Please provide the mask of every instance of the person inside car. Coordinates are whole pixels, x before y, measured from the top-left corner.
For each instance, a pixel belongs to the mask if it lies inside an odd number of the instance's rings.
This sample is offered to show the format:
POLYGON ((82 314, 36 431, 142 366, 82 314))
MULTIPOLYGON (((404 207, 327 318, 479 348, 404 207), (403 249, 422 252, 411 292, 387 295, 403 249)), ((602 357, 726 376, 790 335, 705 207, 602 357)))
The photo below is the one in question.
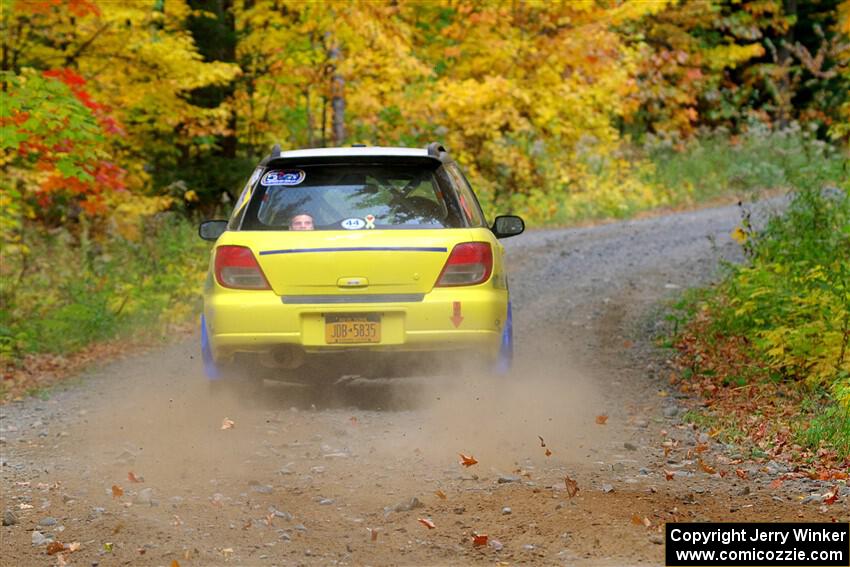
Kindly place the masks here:
POLYGON ((291 218, 289 229, 293 231, 306 231, 314 229, 313 217, 309 214, 305 213, 299 213, 291 218))

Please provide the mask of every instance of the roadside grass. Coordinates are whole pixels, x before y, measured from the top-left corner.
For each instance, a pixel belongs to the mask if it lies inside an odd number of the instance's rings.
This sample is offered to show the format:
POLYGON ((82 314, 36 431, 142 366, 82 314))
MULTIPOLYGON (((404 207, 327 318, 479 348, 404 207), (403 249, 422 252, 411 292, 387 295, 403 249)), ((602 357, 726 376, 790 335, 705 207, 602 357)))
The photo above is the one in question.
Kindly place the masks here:
POLYGON ((804 165, 790 159, 782 176, 795 187, 787 212, 769 220, 763 230, 755 230, 745 215, 733 236, 740 242, 748 259, 744 265, 727 265, 725 276, 717 285, 688 293, 673 309, 669 319, 676 324, 671 340, 679 350, 680 388, 701 398, 707 406, 706 415, 721 416, 721 429, 734 428, 745 432, 753 454, 785 458, 817 470, 850 466, 850 171, 819 167, 817 157, 804 165))
POLYGON ((795 172, 816 167, 828 179, 840 179, 845 160, 841 150, 816 138, 814 133, 795 124, 776 130, 754 121, 744 133, 733 135, 722 129, 708 132, 687 141, 650 137, 643 145, 625 149, 619 159, 589 161, 587 168, 592 174, 592 183, 552 191, 535 200, 517 204, 527 208, 533 221, 536 211, 555 210, 554 216, 546 219, 546 224, 564 226, 595 220, 631 218, 640 213, 660 209, 684 209, 729 198, 752 200, 766 192, 793 187, 795 172))
POLYGON ((813 168, 820 170, 825 179, 840 179, 845 160, 840 149, 817 139, 812 132, 794 124, 784 129, 772 129, 760 123, 752 123, 744 133, 730 136, 724 129, 708 133, 684 144, 684 152, 678 143, 662 140, 646 142, 645 152, 655 166, 647 179, 652 185, 666 188, 671 202, 698 203, 731 194, 745 195, 764 189, 793 187, 798 172, 813 168))

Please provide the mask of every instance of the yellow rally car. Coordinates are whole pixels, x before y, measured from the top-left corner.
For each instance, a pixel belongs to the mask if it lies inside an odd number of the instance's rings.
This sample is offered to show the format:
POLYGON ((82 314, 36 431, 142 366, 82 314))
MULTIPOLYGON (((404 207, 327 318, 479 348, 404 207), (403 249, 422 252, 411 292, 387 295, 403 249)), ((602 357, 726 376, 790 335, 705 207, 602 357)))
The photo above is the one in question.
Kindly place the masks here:
POLYGON ((476 197, 456 163, 438 143, 423 149, 376 147, 327 148, 281 152, 277 147, 255 169, 228 221, 206 221, 200 225, 200 237, 215 242, 204 292, 201 338, 206 373, 216 383, 253 383, 266 378, 321 382, 347 374, 373 376, 412 373, 420 364, 432 369, 437 361, 477 359, 504 371, 509 366, 513 347, 509 296, 503 247, 496 239, 521 234, 525 223, 517 216, 499 216, 489 228, 476 197))

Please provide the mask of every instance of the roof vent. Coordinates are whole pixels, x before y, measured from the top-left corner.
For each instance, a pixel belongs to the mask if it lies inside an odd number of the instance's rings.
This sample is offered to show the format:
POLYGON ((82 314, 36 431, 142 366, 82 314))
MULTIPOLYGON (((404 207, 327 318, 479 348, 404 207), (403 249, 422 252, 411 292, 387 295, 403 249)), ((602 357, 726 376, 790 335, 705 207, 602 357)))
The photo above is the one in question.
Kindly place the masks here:
POLYGON ((447 153, 447 151, 443 145, 438 142, 433 142, 427 145, 427 150, 429 155, 435 157, 439 158, 441 153, 447 153))

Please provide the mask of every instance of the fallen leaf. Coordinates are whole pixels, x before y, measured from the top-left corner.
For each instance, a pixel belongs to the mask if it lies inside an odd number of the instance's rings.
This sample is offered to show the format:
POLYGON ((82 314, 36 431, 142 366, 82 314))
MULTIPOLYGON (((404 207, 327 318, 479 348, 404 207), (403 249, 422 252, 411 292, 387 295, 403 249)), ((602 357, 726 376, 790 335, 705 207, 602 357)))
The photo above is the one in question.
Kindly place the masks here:
POLYGON ((703 461, 702 460, 698 460, 698 464, 701 470, 708 474, 712 475, 716 473, 716 469, 715 469, 703 461))
POLYGON ((633 347, 634 343, 630 340, 624 340, 623 343, 624 348, 629 348, 633 347))
POLYGON ((235 426, 235 422, 226 417, 225 417, 223 421, 221 426, 221 430, 225 430, 234 428, 235 426))
POLYGON ((643 520, 644 525, 648 528, 651 527, 651 522, 648 517, 644 517, 643 520))
POLYGON ((132 483, 141 483, 145 482, 143 477, 138 477, 131 471, 129 472, 128 473, 128 480, 132 483))
POLYGON ((472 456, 468 456, 460 453, 459 454, 462 459, 460 463, 465 467, 469 467, 474 465, 479 462, 472 456))
POLYGON ((428 528, 428 529, 432 529, 436 528, 435 524, 430 519, 426 518, 418 518, 417 521, 428 528))
POLYGON ((665 476, 665 480, 668 481, 673 480, 675 476, 675 472, 664 469, 665 476))
POLYGON ((232 555, 234 551, 233 548, 226 548, 222 549, 222 554, 223 554, 225 558, 227 558, 231 555, 232 555))
POLYGON ((836 485, 828 492, 824 494, 823 499, 823 503, 827 505, 831 505, 837 500, 839 493, 839 487, 840 486, 836 485))
POLYGON ((273 528, 274 512, 272 512, 267 515, 266 514, 265 521, 266 525, 273 528))
POLYGON ((571 479, 569 476, 565 476, 564 481, 565 479, 565 484, 567 492, 570 498, 572 498, 576 495, 579 490, 576 480, 571 479))
POLYGON ((445 500, 447 499, 447 495, 441 490, 437 490, 435 493, 435 495, 439 497, 440 499, 445 500))
POLYGON ((473 546, 477 547, 487 545, 488 541, 488 534, 478 534, 473 532, 472 537, 473 542, 473 546))
POLYGON ((601 415, 597 415, 595 419, 596 423, 601 425, 605 425, 607 421, 608 417, 608 415, 603 414, 601 415))
POLYGON ((356 426, 358 424, 358 420, 356 416, 351 416, 350 418, 350 422, 352 426, 356 426))
POLYGON ((124 493, 124 490, 118 485, 113 485, 112 488, 112 492, 113 498, 117 498, 121 497, 124 493))
POLYGON ((709 445, 700 443, 694 448, 695 452, 699 454, 708 450, 708 446, 709 445))
POLYGON ((175 559, 176 560, 172 560, 170 567, 180 567, 180 566, 179 562, 175 559))
POLYGON ((642 519, 639 515, 635 514, 632 517, 632 523, 636 525, 640 525, 644 524, 642 519))
POLYGON ((552 451, 551 450, 547 448, 544 455, 548 457, 552 455, 552 451))
POLYGON ((141 555, 145 555, 146 551, 146 549, 141 547, 139 548, 137 548, 137 552, 141 555))
POLYGON ((542 436, 538 436, 539 439, 541 444, 541 447, 546 447, 546 445, 542 436))
POLYGON ((52 541, 47 545, 46 550, 48 555, 53 555, 60 552, 64 551, 64 545, 57 541, 52 541))
POLYGON ((246 530, 252 527, 252 519, 249 518, 242 528, 244 530, 246 530))
POLYGON ((748 474, 746 470, 742 469, 736 469, 735 471, 737 476, 743 480, 748 480, 748 474))
POLYGON ((367 528, 370 534, 370 541, 375 542, 373 541, 377 541, 378 533, 378 529, 368 528, 367 528))
POLYGON ((782 485, 783 481, 783 479, 776 479, 770 483, 769 487, 772 489, 777 489, 782 485))

